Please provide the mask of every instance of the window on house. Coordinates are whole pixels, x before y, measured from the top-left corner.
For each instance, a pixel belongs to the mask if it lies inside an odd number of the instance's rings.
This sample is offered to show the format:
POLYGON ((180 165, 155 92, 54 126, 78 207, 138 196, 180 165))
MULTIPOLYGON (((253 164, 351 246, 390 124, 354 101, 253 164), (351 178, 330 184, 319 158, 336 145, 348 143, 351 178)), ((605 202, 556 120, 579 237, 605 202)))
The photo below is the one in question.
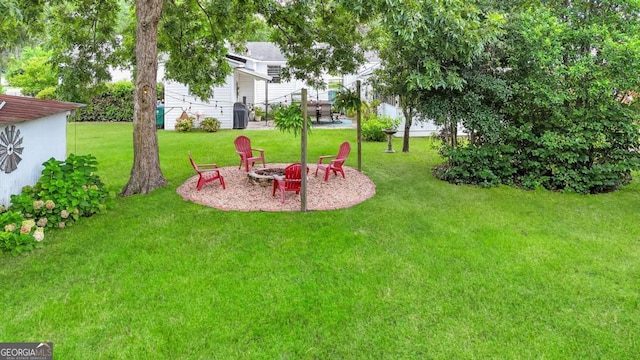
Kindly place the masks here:
POLYGON ((268 65, 267 68, 267 75, 271 76, 272 78, 271 83, 280 83, 280 78, 281 66, 277 65, 268 65))

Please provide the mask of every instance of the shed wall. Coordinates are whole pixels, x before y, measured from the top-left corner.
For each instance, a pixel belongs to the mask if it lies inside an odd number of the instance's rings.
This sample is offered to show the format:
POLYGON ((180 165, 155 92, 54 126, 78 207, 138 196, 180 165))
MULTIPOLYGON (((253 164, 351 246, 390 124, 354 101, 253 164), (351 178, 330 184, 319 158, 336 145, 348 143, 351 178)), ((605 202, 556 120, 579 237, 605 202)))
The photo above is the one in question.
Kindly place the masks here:
MULTIPOLYGON (((24 186, 29 185, 33 185, 39 180, 43 168, 42 164, 52 157, 62 161, 66 159, 66 112, 31 121, 13 124, 20 131, 20 135, 23 139, 22 146, 25 148, 20 156, 22 159, 15 170, 8 174, 0 170, 0 205, 7 207, 10 203, 10 196, 13 194, 19 194, 24 186)), ((11 127, 11 124, 0 126, 0 131, 4 132, 6 127, 11 127)))

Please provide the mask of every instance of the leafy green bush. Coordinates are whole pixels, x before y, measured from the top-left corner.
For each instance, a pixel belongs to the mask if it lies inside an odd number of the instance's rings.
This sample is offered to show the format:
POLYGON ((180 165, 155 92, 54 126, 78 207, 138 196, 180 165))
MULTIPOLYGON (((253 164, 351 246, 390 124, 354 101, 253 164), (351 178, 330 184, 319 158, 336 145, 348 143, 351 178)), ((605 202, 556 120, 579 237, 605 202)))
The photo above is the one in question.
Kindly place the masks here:
MULTIPOLYGON (((293 103, 287 107, 283 107, 278 110, 274 115, 274 124, 280 131, 285 132, 292 132, 295 136, 302 132, 304 121, 299 103, 293 103)), ((311 119, 307 116, 307 128, 309 132, 312 124, 311 119)))
POLYGON ((97 175, 95 175, 97 160, 91 155, 78 156, 71 154, 64 162, 52 158, 45 162, 41 177, 34 186, 25 186, 20 195, 12 195, 10 210, 21 214, 26 219, 33 219, 39 227, 56 227, 63 228, 69 225, 81 217, 87 217, 104 210, 106 201, 108 197, 108 192, 97 175))
POLYGON ((35 97, 39 99, 44 99, 55 100, 56 98, 56 87, 48 87, 44 89, 37 93, 35 97))
POLYGON ((208 132, 215 132, 219 130, 220 126, 221 125, 219 120, 214 117, 205 117, 200 124, 200 128, 208 132))
POLYGON ((134 101, 134 86, 132 82, 126 81, 119 81, 119 82, 108 84, 106 88, 100 93, 91 99, 87 106, 78 109, 77 121, 97 121, 128 122, 133 121, 134 101))
POLYGON ((176 131, 187 132, 191 131, 194 127, 195 118, 194 117, 190 117, 184 118, 181 117, 176 120, 175 129, 176 131))
MULTIPOLYGON (((281 103, 272 103, 274 104, 270 104, 269 108, 270 108, 268 113, 267 116, 268 119, 275 119, 281 111, 289 107, 285 104, 281 103)), ((261 116, 265 116, 264 112, 261 116)), ((300 104, 296 105, 299 106, 299 105, 300 104)))
POLYGON ((371 116, 363 122, 362 127, 362 138, 366 141, 373 141, 382 142, 387 140, 387 135, 381 130, 386 129, 394 129, 397 127, 399 120, 390 118, 389 116, 371 116))
POLYGON ((483 187, 492 187, 497 186, 501 183, 508 184, 514 175, 515 170, 512 164, 513 158, 514 148, 510 146, 497 146, 493 147, 485 146, 480 147, 472 145, 463 147, 453 148, 446 146, 440 151, 449 161, 439 165, 434 168, 434 175, 438 178, 456 184, 471 184, 483 187))
POLYGON ((22 95, 34 96, 47 87, 56 87, 58 83, 58 75, 49 62, 53 53, 40 47, 25 47, 22 51, 20 57, 10 62, 7 77, 8 82, 12 86, 21 88, 22 95))
POLYGON ((36 222, 32 219, 24 220, 22 216, 19 212, 11 211, 7 211, 0 214, 0 250, 4 252, 9 252, 14 255, 20 254, 42 246, 41 242, 44 238, 44 227, 40 226, 36 226, 36 222))

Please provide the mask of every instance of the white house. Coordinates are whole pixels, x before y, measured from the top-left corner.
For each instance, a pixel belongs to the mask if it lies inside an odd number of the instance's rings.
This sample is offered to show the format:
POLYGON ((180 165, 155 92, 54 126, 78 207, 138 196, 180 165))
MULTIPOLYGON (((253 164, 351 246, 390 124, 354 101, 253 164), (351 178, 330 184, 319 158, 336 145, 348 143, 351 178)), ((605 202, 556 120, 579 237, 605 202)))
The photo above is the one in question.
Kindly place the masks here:
MULTIPOLYGON (((256 107, 266 108, 268 104, 281 103, 289 103, 294 99, 299 100, 301 89, 307 88, 309 100, 329 100, 329 91, 325 89, 312 89, 301 80, 287 81, 280 81, 280 71, 286 64, 286 60, 279 49, 275 44, 266 42, 250 42, 246 44, 246 51, 240 54, 230 53, 227 58, 234 71, 228 75, 224 84, 213 89, 213 98, 203 100, 189 94, 189 89, 186 85, 171 81, 164 81, 165 89, 165 129, 174 130, 176 120, 184 111, 200 120, 206 117, 216 117, 221 123, 221 128, 226 129, 234 128, 233 110, 236 103, 245 104, 248 109, 256 107)), ((326 75, 326 83, 342 83, 342 78, 326 75)))
POLYGON ((10 203, 10 195, 19 194, 25 185, 34 185, 40 177, 43 169, 42 164, 52 157, 61 160, 66 160, 66 132, 67 116, 71 110, 78 108, 81 104, 38 99, 27 97, 0 94, 0 205, 7 207, 10 203))
MULTIPOLYGON (((279 74, 281 69, 286 66, 286 60, 275 43, 263 42, 248 42, 245 51, 241 53, 231 53, 226 58, 234 71, 228 75, 224 84, 214 88, 212 99, 201 99, 189 94, 188 86, 177 82, 163 80, 165 87, 165 110, 164 129, 174 130, 177 118, 184 112, 201 120, 206 117, 214 117, 221 121, 221 129, 243 128, 234 123, 234 104, 245 104, 248 109, 259 107, 266 109, 268 104, 281 103, 289 103, 293 100, 299 100, 302 87, 308 89, 308 100, 331 101, 333 90, 311 88, 302 81, 281 81, 279 74)), ((367 80, 380 65, 380 60, 375 53, 368 53, 366 62, 356 74, 349 74, 342 76, 331 76, 325 73, 325 81, 328 85, 339 84, 349 88, 355 88, 356 80, 361 80, 362 84, 361 93, 364 100, 369 102, 379 97, 367 80)), ((378 114, 402 119, 397 136, 404 136, 404 116, 396 100, 380 99, 385 101, 378 108, 378 114)), ((419 121, 415 119, 410 130, 410 136, 428 136, 438 131, 437 126, 429 121, 419 121)), ((163 79, 163 64, 159 68, 159 79, 163 79)))

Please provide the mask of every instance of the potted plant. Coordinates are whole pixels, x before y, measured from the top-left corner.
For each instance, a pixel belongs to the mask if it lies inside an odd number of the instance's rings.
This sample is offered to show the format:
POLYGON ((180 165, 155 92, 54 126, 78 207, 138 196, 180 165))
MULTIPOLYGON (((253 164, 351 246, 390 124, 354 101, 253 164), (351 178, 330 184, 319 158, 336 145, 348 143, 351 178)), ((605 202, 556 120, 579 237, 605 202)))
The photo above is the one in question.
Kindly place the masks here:
POLYGON ((261 121, 265 114, 264 108, 260 107, 255 107, 254 110, 254 117, 255 121, 261 121))

